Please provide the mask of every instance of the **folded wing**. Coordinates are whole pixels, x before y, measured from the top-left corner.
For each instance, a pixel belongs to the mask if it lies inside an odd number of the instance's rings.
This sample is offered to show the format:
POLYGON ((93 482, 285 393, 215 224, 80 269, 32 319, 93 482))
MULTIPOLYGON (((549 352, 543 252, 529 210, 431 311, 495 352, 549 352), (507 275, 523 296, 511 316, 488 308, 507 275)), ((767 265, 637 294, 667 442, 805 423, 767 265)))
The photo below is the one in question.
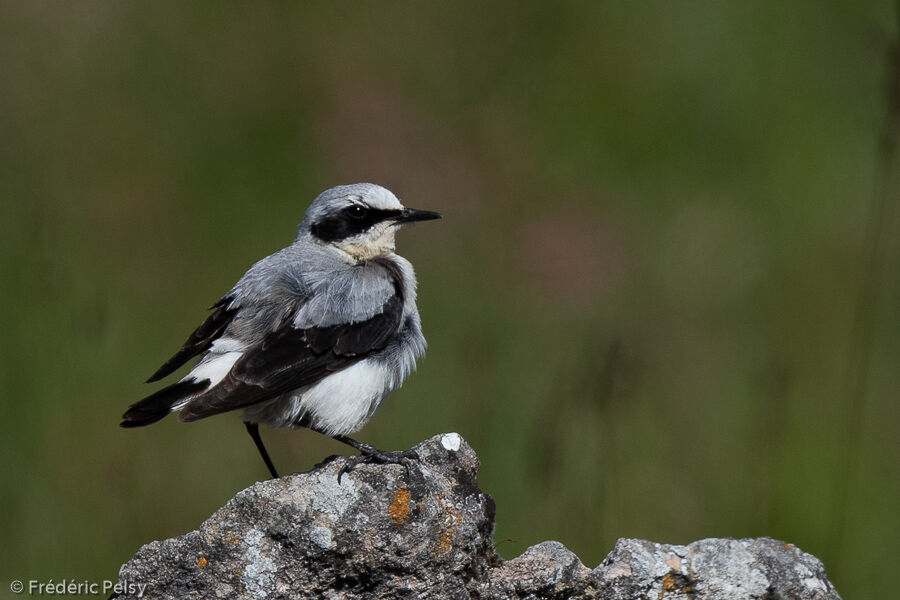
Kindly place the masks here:
POLYGON ((364 321, 327 327, 294 328, 289 321, 277 330, 271 332, 255 345, 247 348, 228 373, 217 385, 192 399, 182 408, 179 417, 182 421, 192 421, 269 400, 289 391, 315 383, 329 374, 351 365, 384 348, 400 327, 403 310, 403 300, 399 292, 388 299, 380 313, 364 321))

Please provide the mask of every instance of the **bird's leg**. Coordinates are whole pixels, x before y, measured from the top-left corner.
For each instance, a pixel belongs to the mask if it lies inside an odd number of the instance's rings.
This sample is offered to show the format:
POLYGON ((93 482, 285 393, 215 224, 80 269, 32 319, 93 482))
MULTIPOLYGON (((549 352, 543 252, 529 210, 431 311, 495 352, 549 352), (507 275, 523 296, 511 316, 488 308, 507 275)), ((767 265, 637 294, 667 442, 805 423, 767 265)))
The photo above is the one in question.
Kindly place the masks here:
POLYGON ((247 431, 253 440, 265 464, 273 478, 278 478, 279 476, 274 466, 262 441, 258 429, 258 424, 256 423, 244 422, 247 431))
POLYGON ((361 455, 353 457, 348 457, 346 464, 339 470, 338 479, 339 484, 343 474, 352 470, 359 464, 364 463, 395 464, 404 466, 409 474, 409 463, 413 460, 418 460, 419 456, 414 450, 396 451, 383 451, 369 444, 341 435, 333 435, 332 439, 348 445, 359 451, 361 455))

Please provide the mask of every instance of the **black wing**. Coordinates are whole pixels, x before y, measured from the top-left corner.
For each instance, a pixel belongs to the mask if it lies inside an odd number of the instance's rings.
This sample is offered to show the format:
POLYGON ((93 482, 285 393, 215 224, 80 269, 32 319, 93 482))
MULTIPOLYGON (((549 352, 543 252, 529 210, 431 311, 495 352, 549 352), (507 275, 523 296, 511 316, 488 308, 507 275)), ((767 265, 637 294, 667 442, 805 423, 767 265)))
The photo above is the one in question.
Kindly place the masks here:
POLYGON ((296 329, 287 324, 283 328, 271 333, 255 346, 248 349, 222 381, 213 388, 190 401, 181 411, 179 417, 183 421, 192 421, 257 403, 273 398, 285 392, 315 383, 329 374, 351 365, 384 348, 400 326, 403 309, 403 298, 396 293, 384 305, 381 313, 363 322, 320 328, 296 329))
POLYGON ((217 308, 189 337, 178 352, 163 364, 146 382, 150 383, 163 378, 172 373, 193 357, 207 350, 217 338, 218 339, 231 322, 237 312, 237 308, 226 308, 233 298, 224 297, 210 308, 217 308))

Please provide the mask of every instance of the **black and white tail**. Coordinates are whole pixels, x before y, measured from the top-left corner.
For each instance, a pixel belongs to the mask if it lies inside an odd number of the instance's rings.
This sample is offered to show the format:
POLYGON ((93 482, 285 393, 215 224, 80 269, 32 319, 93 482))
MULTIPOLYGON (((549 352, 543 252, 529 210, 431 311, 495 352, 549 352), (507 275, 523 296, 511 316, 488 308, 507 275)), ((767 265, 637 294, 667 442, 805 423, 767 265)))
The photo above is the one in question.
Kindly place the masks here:
MULTIPOLYGON (((192 397, 201 393, 210 387, 210 380, 203 377, 189 376, 131 405, 124 415, 120 424, 123 427, 137 427, 151 424, 162 419, 174 409, 180 408, 192 397)), ((216 340, 220 337, 236 315, 238 307, 229 308, 233 299, 226 295, 213 305, 210 309, 216 309, 188 338, 179 350, 149 378, 148 382, 154 382, 172 373, 193 357, 208 350, 216 340)))
POLYGON ((148 425, 160 420, 170 413, 174 407, 183 404, 185 400, 202 392, 209 387, 209 380, 197 381, 189 378, 170 385, 131 405, 122 418, 121 426, 128 428, 148 425))

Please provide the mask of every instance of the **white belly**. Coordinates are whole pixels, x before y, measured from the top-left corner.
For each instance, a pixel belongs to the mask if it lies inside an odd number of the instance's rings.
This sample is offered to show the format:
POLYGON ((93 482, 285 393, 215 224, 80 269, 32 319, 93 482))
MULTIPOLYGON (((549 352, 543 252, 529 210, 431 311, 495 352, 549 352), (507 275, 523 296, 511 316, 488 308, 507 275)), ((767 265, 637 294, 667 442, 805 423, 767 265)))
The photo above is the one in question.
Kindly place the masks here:
POLYGON ((277 427, 292 427, 303 417, 309 420, 310 427, 327 435, 347 435, 360 429, 368 421, 383 398, 400 384, 382 362, 369 358, 328 376, 310 387, 292 392, 270 402, 248 408, 245 413, 245 420, 268 423, 277 427))

